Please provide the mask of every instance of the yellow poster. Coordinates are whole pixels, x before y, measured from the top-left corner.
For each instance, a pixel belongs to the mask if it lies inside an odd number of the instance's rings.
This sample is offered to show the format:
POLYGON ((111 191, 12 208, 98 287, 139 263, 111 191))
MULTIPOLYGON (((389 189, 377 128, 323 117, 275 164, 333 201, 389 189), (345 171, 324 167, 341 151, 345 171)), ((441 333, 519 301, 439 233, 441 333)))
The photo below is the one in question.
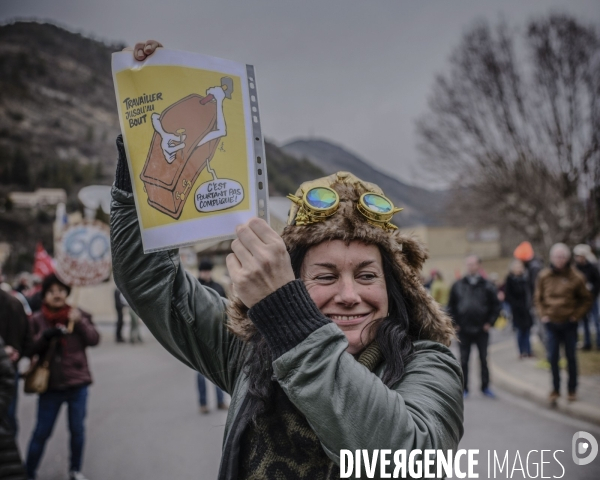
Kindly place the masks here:
POLYGON ((248 66, 197 54, 161 49, 143 62, 136 62, 129 51, 113 54, 113 75, 120 119, 145 251, 154 251, 212 239, 233 238, 235 226, 254 216, 267 217, 266 208, 258 209, 258 197, 266 198, 266 170, 255 149, 262 149, 254 78, 248 75, 248 66))

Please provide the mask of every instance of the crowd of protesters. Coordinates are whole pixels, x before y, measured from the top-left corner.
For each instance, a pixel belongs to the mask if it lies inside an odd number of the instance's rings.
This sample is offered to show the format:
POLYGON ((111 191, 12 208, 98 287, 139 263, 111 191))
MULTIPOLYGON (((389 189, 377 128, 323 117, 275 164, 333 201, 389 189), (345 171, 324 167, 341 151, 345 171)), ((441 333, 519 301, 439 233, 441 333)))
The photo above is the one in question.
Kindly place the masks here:
POLYGON ((36 279, 33 286, 29 286, 26 276, 21 275, 14 290, 3 281, 0 294, 0 478, 21 479, 35 479, 47 442, 51 435, 62 405, 66 403, 70 443, 70 480, 86 480, 81 472, 85 439, 85 422, 89 384, 93 383, 85 349, 99 344, 100 336, 93 323, 90 315, 81 309, 69 306, 66 301, 72 288, 51 273, 43 279, 36 279), (18 425, 16 416, 19 381, 18 365, 23 356, 32 359, 29 372, 34 372, 33 366, 38 365, 48 373, 43 386, 38 392, 37 415, 35 424, 23 463, 16 440, 18 425))
POLYGON ((455 282, 449 290, 439 270, 432 270, 430 281, 425 283, 434 299, 444 307, 453 319, 458 338, 464 379, 464 398, 469 396, 469 357, 473 345, 477 345, 481 367, 481 392, 490 399, 496 397, 489 386, 490 381, 487 363, 487 350, 490 331, 502 311, 510 318, 516 335, 519 359, 535 357, 532 347, 531 336, 532 329, 537 326, 539 337, 545 346, 547 359, 551 373, 550 403, 555 404, 560 395, 560 346, 564 345, 568 373, 567 399, 574 402, 577 398, 577 362, 578 326, 582 327, 584 339, 580 343, 582 351, 590 351, 593 347, 593 330, 595 330, 595 347, 600 351, 600 323, 598 301, 600 290, 600 273, 597 259, 589 245, 580 244, 571 249, 563 243, 557 243, 549 250, 549 264, 545 269, 541 259, 536 255, 530 242, 524 241, 516 248, 506 278, 502 281, 493 273, 487 275, 482 267, 481 260, 475 255, 468 256, 465 262, 466 274, 455 282))
MULTIPOLYGON (((85 423, 88 389, 92 379, 85 350, 98 344, 100 337, 89 314, 78 308, 71 308, 66 301, 71 289, 53 274, 43 279, 37 276, 18 276, 14 288, 3 282, 0 291, 0 454, 4 460, 0 466, 0 477, 34 479, 62 404, 67 404, 70 439, 70 479, 84 480, 81 470, 85 438, 85 423), (18 363, 24 357, 43 359, 48 358, 50 375, 46 392, 39 393, 36 423, 23 462, 15 439, 18 429, 16 410, 19 382, 18 363)), ((578 324, 583 328, 581 350, 600 349, 600 324, 597 299, 600 292, 600 272, 591 248, 583 243, 572 249, 560 242, 549 250, 549 263, 545 268, 528 241, 516 247, 507 277, 502 281, 485 272, 480 258, 470 254, 465 260, 465 274, 449 286, 440 270, 433 270, 427 286, 433 299, 444 307, 453 320, 458 341, 465 399, 469 396, 469 361, 473 344, 477 347, 481 370, 480 389, 484 396, 494 398, 487 361, 490 332, 502 311, 507 312, 516 335, 519 359, 534 357, 531 340, 532 329, 537 326, 544 342, 552 376, 550 402, 554 404, 561 395, 559 362, 560 346, 564 345, 568 371, 567 396, 569 401, 577 400, 577 360, 578 324)), ((225 289, 212 278, 213 263, 205 258, 199 265, 198 282, 225 298, 225 289)), ((124 310, 129 306, 120 291, 114 290, 117 315, 115 342, 123 343, 124 310)), ((208 413, 206 379, 198 372, 197 381, 200 413, 208 413)), ((129 342, 142 342, 137 315, 129 308, 131 323, 129 342)), ((216 386, 217 408, 227 410, 223 392, 216 386)))
MULTIPOLYGON (((47 442, 51 435, 62 405, 66 403, 70 443, 70 480, 86 480, 81 472, 85 439, 85 423, 88 394, 92 379, 85 348, 96 346, 101 339, 88 312, 68 305, 67 300, 72 288, 53 273, 45 277, 23 273, 17 276, 13 286, 4 281, 0 270, 0 479, 34 479, 47 442), (48 361, 49 375, 46 391, 38 395, 37 417, 25 457, 21 457, 16 440, 18 430, 17 413, 18 390, 23 384, 19 377, 27 374, 19 371, 19 361, 26 357, 33 361, 30 366, 48 361)), ((141 321, 119 290, 114 289, 116 320, 115 343, 126 343, 123 333, 127 312, 130 320, 129 343, 142 343, 141 321)), ((225 288, 212 279, 213 262, 204 258, 199 265, 199 282, 226 298, 225 288)), ((206 379, 198 372, 197 377, 198 396, 201 413, 208 414, 206 379)), ((228 410, 223 391, 215 386, 218 410, 228 410)))

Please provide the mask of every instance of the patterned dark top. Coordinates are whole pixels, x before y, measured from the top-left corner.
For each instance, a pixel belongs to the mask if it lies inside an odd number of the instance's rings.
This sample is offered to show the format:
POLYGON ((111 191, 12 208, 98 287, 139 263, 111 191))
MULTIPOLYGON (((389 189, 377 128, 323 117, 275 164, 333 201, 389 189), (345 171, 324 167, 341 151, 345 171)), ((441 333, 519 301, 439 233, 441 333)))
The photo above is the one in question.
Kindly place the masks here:
MULTIPOLYGON (((326 454, 322 448, 318 438, 301 412, 293 405, 279 385, 276 385, 274 407, 257 419, 256 423, 250 423, 243 435, 241 443, 239 480, 328 480, 339 479, 339 467, 326 454)), ((372 371, 382 362, 383 356, 376 342, 372 342, 360 356, 357 361, 372 371)))

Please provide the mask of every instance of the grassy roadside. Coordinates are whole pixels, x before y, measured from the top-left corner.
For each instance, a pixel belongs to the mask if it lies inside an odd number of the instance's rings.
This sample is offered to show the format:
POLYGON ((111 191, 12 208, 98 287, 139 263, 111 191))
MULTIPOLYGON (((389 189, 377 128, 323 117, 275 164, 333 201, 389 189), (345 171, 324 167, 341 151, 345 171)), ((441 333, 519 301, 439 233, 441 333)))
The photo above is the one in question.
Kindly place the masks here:
MULTIPOLYGON (((577 358, 579 375, 600 375, 600 350, 596 349, 592 349, 591 351, 584 351, 578 348, 577 353, 577 358)), ((536 367, 549 371, 550 366, 546 358, 546 350, 543 344, 537 339, 532 339, 532 347, 534 355, 537 359, 536 367)), ((566 359, 564 356, 564 349, 561 347, 561 357, 559 365, 562 369, 566 369, 566 359)), ((580 337, 580 342, 582 341, 582 337, 580 337)))

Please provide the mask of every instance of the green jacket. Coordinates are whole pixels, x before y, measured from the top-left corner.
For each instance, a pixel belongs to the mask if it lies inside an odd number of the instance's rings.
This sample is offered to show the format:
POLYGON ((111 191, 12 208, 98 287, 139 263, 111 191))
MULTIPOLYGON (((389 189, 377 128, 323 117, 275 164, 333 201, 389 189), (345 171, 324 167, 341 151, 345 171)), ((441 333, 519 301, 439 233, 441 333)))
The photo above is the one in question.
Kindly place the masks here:
MULTIPOLYGON (((385 362, 372 372, 357 362, 352 355, 346 353, 347 343, 345 336, 334 323, 328 322, 319 327, 298 344, 278 357, 273 363, 274 372, 279 383, 290 400, 305 416, 318 437, 326 454, 339 465, 340 450, 407 449, 456 449, 463 433, 463 405, 461 368, 447 347, 431 341, 416 341, 414 358, 407 366, 402 380, 391 390, 379 380, 385 369, 385 362)), ((224 432, 223 449, 219 479, 236 479, 239 443, 248 420, 244 407, 248 380, 243 370, 245 343, 226 330, 226 301, 214 291, 203 286, 181 267, 177 249, 144 255, 132 193, 114 188, 111 215, 111 237, 115 281, 127 300, 158 340, 171 354, 190 367, 199 371, 232 397, 224 432)), ((317 309, 312 305, 297 305, 297 311, 303 312, 317 309)), ((270 311, 269 315, 284 317, 285 312, 270 311)))

